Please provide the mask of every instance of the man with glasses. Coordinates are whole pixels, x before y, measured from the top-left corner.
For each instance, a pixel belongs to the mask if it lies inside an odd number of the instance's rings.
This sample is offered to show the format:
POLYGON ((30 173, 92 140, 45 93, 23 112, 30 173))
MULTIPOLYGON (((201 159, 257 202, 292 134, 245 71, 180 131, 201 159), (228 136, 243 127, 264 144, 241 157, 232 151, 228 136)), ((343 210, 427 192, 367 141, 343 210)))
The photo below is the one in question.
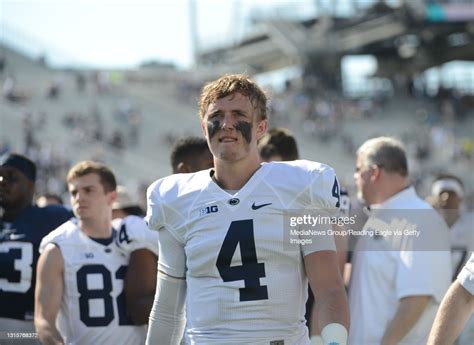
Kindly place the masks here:
POLYGON ((351 314, 351 329, 349 335, 349 344, 376 345, 404 344, 417 345, 425 344, 438 307, 449 285, 451 273, 448 232, 446 225, 440 215, 427 203, 418 197, 414 189, 409 183, 407 159, 404 148, 399 141, 388 137, 378 137, 365 142, 357 151, 356 171, 354 175, 359 197, 369 208, 369 219, 361 231, 353 256, 351 281, 349 289, 349 298, 351 314))

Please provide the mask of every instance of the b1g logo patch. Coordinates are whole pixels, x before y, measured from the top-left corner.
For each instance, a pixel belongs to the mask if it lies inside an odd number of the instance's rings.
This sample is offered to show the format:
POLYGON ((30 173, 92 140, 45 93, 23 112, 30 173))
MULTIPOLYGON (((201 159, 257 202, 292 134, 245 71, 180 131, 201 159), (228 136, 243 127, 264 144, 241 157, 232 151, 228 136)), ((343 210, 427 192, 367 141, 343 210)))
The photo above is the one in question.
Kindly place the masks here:
POLYGON ((218 206, 216 205, 212 205, 214 206, 208 206, 201 209, 200 210, 200 216, 201 216, 212 213, 217 213, 218 211, 218 206))

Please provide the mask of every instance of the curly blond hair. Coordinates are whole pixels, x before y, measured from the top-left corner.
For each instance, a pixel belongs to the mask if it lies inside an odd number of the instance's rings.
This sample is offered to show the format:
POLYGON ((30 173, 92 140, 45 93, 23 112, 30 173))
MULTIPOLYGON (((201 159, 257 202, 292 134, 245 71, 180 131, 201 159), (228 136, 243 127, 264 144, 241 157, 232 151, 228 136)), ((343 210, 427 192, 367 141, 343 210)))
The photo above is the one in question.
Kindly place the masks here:
POLYGON ((233 74, 231 75, 225 75, 214 81, 207 83, 202 89, 199 102, 199 113, 201 120, 202 120, 210 104, 214 103, 218 99, 223 98, 234 93, 239 93, 247 97, 256 111, 258 121, 267 119, 267 96, 264 90, 261 88, 245 74, 233 74))

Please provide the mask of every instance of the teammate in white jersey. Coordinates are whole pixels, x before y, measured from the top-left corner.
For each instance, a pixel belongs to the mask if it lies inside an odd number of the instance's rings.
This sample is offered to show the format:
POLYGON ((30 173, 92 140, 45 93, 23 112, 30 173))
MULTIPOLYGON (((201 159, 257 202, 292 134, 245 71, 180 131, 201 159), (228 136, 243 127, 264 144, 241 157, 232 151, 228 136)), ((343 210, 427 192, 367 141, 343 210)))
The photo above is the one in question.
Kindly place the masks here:
POLYGON ((285 242, 287 228, 283 215, 286 210, 321 209, 328 212, 336 206, 339 200, 338 185, 333 169, 323 164, 306 161, 261 164, 256 143, 267 130, 266 96, 258 86, 244 75, 228 75, 206 85, 202 91, 200 105, 201 126, 213 155, 215 168, 190 174, 173 175, 157 181, 148 190, 148 207, 147 218, 151 229, 159 230, 160 255, 157 294, 150 317, 147 344, 179 344, 185 323, 184 312, 186 302, 186 343, 191 344, 310 344, 304 317, 308 278, 313 291, 320 297, 319 312, 322 335, 326 343, 346 344, 348 324, 348 305, 338 266, 333 238, 326 237, 315 239, 311 245, 288 249, 285 242))
MULTIPOLYGON (((127 272, 125 279, 125 292, 127 299, 127 309, 132 320, 137 325, 148 323, 148 319, 153 303, 156 286, 156 281, 157 269, 157 264, 158 258, 155 252, 148 249, 144 248, 135 250, 130 255, 127 272), (141 279, 146 276, 146 280, 141 279)), ((128 216, 138 216, 141 220, 138 224, 142 225, 144 212, 138 202, 134 201, 125 186, 118 185, 116 190, 117 192, 117 198, 112 207, 112 212, 113 224, 123 218, 132 219, 137 218, 128 216)), ((156 249, 158 246, 157 239, 153 243, 156 249)), ((148 229, 148 233, 152 233, 156 233, 148 229)))
MULTIPOLYGON (((454 281, 469 259, 469 255, 474 249, 474 213, 465 211, 463 201, 465 192, 463 183, 461 179, 454 175, 446 174, 441 174, 433 181, 431 194, 429 200, 432 204, 442 215, 450 229, 449 233, 451 248, 451 260, 453 271, 452 281, 454 281)), ((474 316, 472 316, 465 326, 457 341, 457 345, 469 345, 474 344, 474 316)))
POLYGON ((457 176, 446 174, 441 174, 433 181, 431 194, 427 199, 441 214, 450 228, 450 237, 453 274, 453 282, 469 258, 469 253, 474 251, 474 213, 463 210, 463 201, 465 192, 463 182, 457 176))
POLYGON ((453 343, 462 330, 465 324, 474 313, 474 253, 471 253, 470 258, 458 276, 457 279, 451 286, 443 300, 436 316, 427 345, 444 345, 453 343))
MULTIPOLYGON (((145 248, 157 254, 157 236, 148 230, 145 221, 138 217, 131 216, 112 222, 112 205, 116 197, 116 182, 113 173, 101 163, 85 161, 77 164, 69 171, 67 181, 74 213, 77 218, 64 224, 44 238, 40 246, 41 253, 38 265, 35 298, 35 326, 42 344, 139 344, 144 342, 146 333, 145 326, 134 326, 127 311, 124 285, 129 259, 132 252, 145 248)), ((149 277, 143 276, 144 286, 149 277)))

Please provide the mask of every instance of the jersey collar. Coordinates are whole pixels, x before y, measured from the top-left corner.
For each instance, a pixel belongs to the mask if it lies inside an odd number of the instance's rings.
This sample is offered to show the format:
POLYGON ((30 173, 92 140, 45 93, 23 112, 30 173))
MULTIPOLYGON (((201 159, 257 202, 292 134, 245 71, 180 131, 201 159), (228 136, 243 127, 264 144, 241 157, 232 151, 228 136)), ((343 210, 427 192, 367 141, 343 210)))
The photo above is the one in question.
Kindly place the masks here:
MULTIPOLYGON (((261 166, 251 177, 245 184, 241 189, 237 190, 237 193, 231 194, 223 189, 212 179, 211 174, 212 170, 209 170, 207 177, 208 179, 207 188, 214 196, 218 201, 226 200, 234 198, 237 198, 241 200, 247 198, 260 183, 262 180, 268 173, 271 169, 271 165, 265 164, 261 164, 261 166)), ((230 205, 227 206, 231 207, 230 205)))

